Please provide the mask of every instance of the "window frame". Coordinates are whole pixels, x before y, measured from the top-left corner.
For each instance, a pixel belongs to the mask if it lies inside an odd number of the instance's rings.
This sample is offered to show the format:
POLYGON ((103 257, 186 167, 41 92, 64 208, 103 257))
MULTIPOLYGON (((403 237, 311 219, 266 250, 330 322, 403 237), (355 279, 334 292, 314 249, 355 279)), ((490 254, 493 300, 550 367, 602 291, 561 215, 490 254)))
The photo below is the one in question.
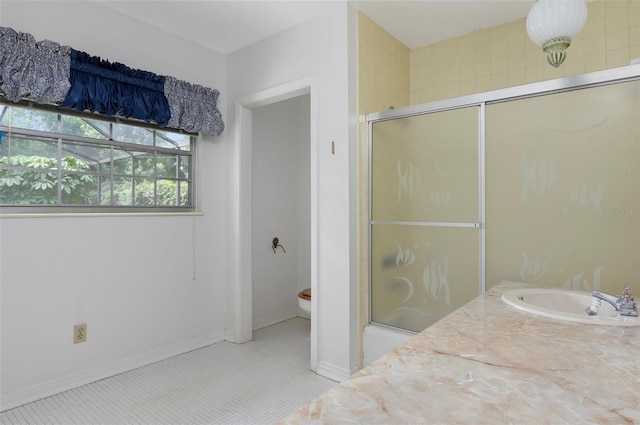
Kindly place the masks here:
MULTIPOLYGON (((137 120, 118 117, 108 117, 93 113, 85 113, 60 108, 54 105, 35 105, 31 102, 25 101, 14 103, 0 96, 0 112, 6 107, 14 107, 56 114, 57 132, 51 132, 0 125, 0 132, 5 132, 5 136, 24 136, 31 139, 39 139, 56 145, 58 165, 56 169, 57 200, 55 205, 27 204, 12 204, 0 203, 0 214, 32 214, 91 213, 120 214, 135 213, 159 214, 166 213, 192 213, 196 211, 196 146, 197 134, 173 128, 163 127, 137 120), (110 150, 111 154, 108 161, 110 171, 105 173, 93 171, 72 173, 91 175, 98 179, 97 188, 101 187, 100 181, 108 176, 108 185, 110 192, 110 205, 82 205, 62 204, 61 179, 64 171, 60 165, 64 156, 64 144, 69 145, 77 144, 110 150), (157 173, 157 161, 152 175, 136 175, 134 168, 130 174, 113 173, 114 150, 130 152, 135 159, 134 152, 138 152, 144 155, 151 155, 155 159, 161 156, 172 156, 178 161, 188 160, 188 176, 181 177, 177 167, 175 177, 162 176, 157 173), (62 123, 63 117, 72 117, 94 121, 102 121, 108 125, 108 134, 98 130, 105 138, 101 139, 62 133, 62 123), (177 185, 177 196, 180 196, 180 188, 185 182, 188 186, 187 205, 173 205, 169 206, 157 205, 158 197, 158 181, 174 181, 177 185), (151 132, 152 144, 141 144, 124 141, 113 140, 115 125, 125 125, 144 129, 151 132), (131 178, 132 194, 132 205, 113 205, 113 188, 117 177, 131 178), (135 205, 134 201, 136 181, 142 178, 152 180, 154 189, 153 199, 154 205, 135 205), (161 134, 169 132, 189 137, 188 150, 170 148, 159 146, 159 139, 170 141, 161 134)), ((100 188, 97 196, 101 196, 100 188)))

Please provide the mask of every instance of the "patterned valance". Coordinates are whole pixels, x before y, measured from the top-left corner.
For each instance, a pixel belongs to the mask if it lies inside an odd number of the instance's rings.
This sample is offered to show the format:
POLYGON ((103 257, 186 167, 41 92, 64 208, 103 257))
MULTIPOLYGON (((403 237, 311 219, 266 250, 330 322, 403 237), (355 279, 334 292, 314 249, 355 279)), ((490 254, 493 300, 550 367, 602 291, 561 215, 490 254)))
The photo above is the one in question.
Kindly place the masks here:
POLYGON ((169 102, 170 110, 170 117, 168 125, 177 128, 181 128, 187 131, 200 131, 207 134, 217 135, 222 133, 224 129, 224 123, 220 111, 216 108, 209 108, 208 105, 216 105, 220 92, 217 90, 193 84, 168 76, 165 78, 164 93, 169 102))
POLYGON ((169 76, 160 76, 147 71, 133 69, 119 63, 112 63, 97 57, 48 40, 37 42, 31 34, 17 32, 10 28, 0 27, 0 94, 14 102, 24 99, 43 104, 55 104, 64 108, 94 112, 109 116, 118 116, 152 122, 161 127, 168 126, 191 132, 200 132, 215 136, 223 133, 224 125, 221 114, 217 107, 218 90, 188 83, 169 76))
POLYGON ((9 100, 17 102, 24 98, 31 100, 37 103, 59 103, 63 101, 70 86, 69 78, 70 70, 70 54, 71 48, 46 40, 37 42, 31 34, 25 33, 18 33, 9 28, 0 27, 0 92, 9 100))

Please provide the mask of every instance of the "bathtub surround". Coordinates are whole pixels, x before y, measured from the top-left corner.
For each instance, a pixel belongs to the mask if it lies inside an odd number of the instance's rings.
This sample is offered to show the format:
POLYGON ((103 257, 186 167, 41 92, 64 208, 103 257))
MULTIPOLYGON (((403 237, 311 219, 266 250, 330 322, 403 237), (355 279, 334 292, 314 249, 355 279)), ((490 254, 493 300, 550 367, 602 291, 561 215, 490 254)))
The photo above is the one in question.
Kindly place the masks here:
POLYGON ((371 324, 365 327, 363 333, 363 366, 367 365, 381 357, 393 349, 410 339, 415 333, 378 325, 371 324))
POLYGON ((534 286, 505 281, 438 322, 316 399, 279 421, 279 425, 321 423, 325 424, 356 423, 378 424, 401 423, 527 423, 640 423, 640 397, 638 393, 640 369, 636 354, 640 351, 640 328, 616 328, 573 323, 541 318, 514 310, 502 302, 501 295, 505 290, 534 286))
POLYGON ((635 65, 604 71, 393 110, 368 115, 372 148, 371 279, 371 321, 418 332, 478 295, 493 284, 506 279, 586 291, 599 289, 612 293, 619 291, 619 282, 634 282, 638 275, 638 182, 638 158, 639 70, 635 65))
MULTIPOLYGON (((573 40, 568 52, 568 59, 557 69, 545 63, 545 56, 527 36, 525 18, 486 28, 430 45, 408 50, 361 12, 358 16, 359 114, 388 110, 392 104, 396 108, 475 94, 628 65, 629 59, 640 56, 640 2, 595 0, 587 3, 588 19, 583 31, 573 40), (402 84, 407 78, 411 81, 408 88, 402 84)), ((369 203, 367 168, 370 154, 366 138, 366 126, 362 125, 359 137, 359 198, 360 262, 359 275, 361 331, 367 323, 370 261, 367 222, 369 203)), ((565 277, 573 288, 598 281, 600 268, 590 265, 565 277)), ((527 266, 522 269, 534 271, 536 277, 546 270, 539 264, 546 258, 516 252, 527 266)), ((487 286, 502 279, 516 279, 503 273, 497 281, 495 272, 487 282, 487 286)), ((575 199, 591 196, 588 191, 579 191, 575 199)))

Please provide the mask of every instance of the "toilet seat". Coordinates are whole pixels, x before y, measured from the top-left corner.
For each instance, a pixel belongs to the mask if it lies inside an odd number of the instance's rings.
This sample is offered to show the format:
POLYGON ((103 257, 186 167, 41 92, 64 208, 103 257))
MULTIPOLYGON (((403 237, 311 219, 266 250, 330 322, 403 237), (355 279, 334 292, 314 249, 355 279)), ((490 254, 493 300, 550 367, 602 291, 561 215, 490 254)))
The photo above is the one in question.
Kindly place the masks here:
POLYGON ((305 315, 301 317, 311 317, 311 288, 306 288, 298 293, 298 307, 305 315))
POLYGON ((298 297, 305 300, 311 300, 311 288, 306 288, 298 293, 298 297))

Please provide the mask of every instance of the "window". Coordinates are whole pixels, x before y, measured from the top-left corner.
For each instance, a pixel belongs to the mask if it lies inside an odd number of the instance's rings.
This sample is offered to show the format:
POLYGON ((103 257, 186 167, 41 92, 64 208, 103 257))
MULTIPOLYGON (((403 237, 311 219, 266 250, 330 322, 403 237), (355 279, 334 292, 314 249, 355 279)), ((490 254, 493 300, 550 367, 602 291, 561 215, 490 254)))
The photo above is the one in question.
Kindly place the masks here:
POLYGON ((102 211, 106 210, 125 211, 192 211, 194 204, 193 193, 194 135, 139 124, 84 115, 60 114, 59 110, 36 109, 28 106, 0 103, 0 207, 4 211, 102 211))

